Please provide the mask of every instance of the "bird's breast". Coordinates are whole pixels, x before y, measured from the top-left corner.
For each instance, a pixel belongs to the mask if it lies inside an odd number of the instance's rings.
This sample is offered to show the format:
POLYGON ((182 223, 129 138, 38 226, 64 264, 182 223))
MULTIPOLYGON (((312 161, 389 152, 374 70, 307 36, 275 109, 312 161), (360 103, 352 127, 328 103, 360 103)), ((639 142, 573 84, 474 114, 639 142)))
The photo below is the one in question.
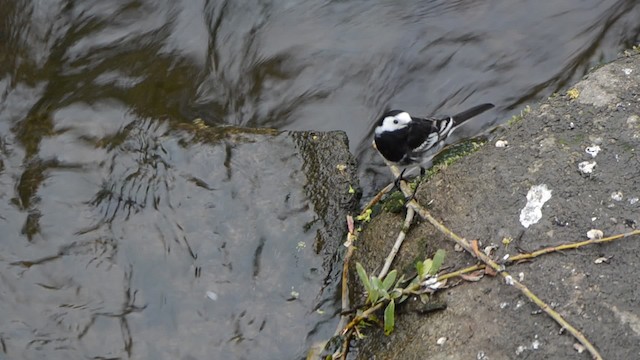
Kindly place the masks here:
POLYGON ((393 162, 399 162, 405 155, 407 151, 406 135, 396 131, 397 132, 390 132, 384 133, 374 138, 378 152, 387 160, 393 162))

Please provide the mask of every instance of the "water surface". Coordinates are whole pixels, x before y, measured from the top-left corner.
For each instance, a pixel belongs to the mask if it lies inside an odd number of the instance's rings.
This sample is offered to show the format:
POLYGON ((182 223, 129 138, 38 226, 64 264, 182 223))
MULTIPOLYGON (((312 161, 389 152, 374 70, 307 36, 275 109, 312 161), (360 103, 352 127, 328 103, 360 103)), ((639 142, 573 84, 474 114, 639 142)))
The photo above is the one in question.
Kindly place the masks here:
POLYGON ((371 122, 387 107, 402 108, 416 114, 447 114, 483 102, 494 102, 498 108, 471 121, 462 135, 476 135, 505 120, 528 103, 566 87, 595 65, 610 60, 640 40, 640 5, 635 1, 568 0, 559 2, 442 0, 438 1, 249 1, 16 1, 0 1, 0 200, 0 351, 13 358, 88 358, 300 358, 306 346, 333 331, 335 278, 328 275, 335 259, 322 252, 304 251, 297 246, 300 241, 312 248, 313 235, 289 226, 314 220, 306 194, 282 186, 284 179, 303 185, 307 181, 290 142, 277 138, 274 153, 252 143, 237 147, 233 141, 199 143, 178 127, 200 117, 208 124, 274 128, 282 130, 345 130, 360 162, 361 181, 368 195, 390 179, 371 146, 371 122), (274 159, 291 162, 288 173, 270 173, 267 165, 274 159), (275 202, 285 210, 275 214, 268 209, 275 202), (299 301, 289 301, 293 291, 303 295, 299 301), (219 296, 215 301, 206 296, 208 290, 219 296))

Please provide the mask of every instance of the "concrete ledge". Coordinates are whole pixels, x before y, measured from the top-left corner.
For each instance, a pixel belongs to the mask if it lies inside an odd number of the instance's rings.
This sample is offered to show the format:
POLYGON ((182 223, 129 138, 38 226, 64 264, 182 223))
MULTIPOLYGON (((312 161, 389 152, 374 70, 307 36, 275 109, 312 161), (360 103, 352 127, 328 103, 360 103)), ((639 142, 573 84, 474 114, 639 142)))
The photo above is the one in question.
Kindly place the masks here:
MULTIPOLYGON (((468 239, 480 239, 484 245, 499 245, 496 257, 561 243, 584 240, 589 229, 601 229, 606 236, 630 231, 640 224, 640 55, 621 58, 594 71, 566 93, 544 100, 522 119, 494 132, 493 138, 484 148, 454 164, 421 186, 417 197, 423 205, 428 203, 433 215, 454 231, 468 239), (551 198, 540 208, 541 218, 525 228, 520 217, 531 188, 543 184, 551 191, 551 198), (508 147, 494 147, 496 140, 507 140, 508 147), (502 245, 503 238, 514 239, 509 246, 502 245)), ((485 278, 477 283, 465 283, 441 293, 435 298, 448 304, 447 310, 427 315, 420 314, 421 302, 413 301, 399 309, 396 332, 387 337, 377 330, 369 330, 369 337, 360 343, 359 359, 474 359, 483 354, 489 359, 588 359, 588 353, 578 354, 572 346, 576 342, 570 335, 560 334, 560 327, 545 315, 535 315, 537 308, 519 293, 496 278, 485 278), (448 338, 444 345, 435 344, 439 337, 448 338)), ((640 292, 635 275, 640 273, 640 238, 627 238, 613 243, 542 257, 532 262, 509 267, 512 275, 521 273, 527 286, 585 334, 607 359, 640 358, 640 292), (594 264, 594 259, 610 256, 609 263, 594 264)), ((412 228, 393 268, 409 272, 415 261, 431 255, 440 247, 449 254, 444 266, 461 267, 475 263, 468 254, 454 252, 452 245, 429 225, 420 223, 412 228)), ((402 214, 383 213, 375 218, 360 238, 357 259, 368 269, 380 267, 402 223, 402 214)))

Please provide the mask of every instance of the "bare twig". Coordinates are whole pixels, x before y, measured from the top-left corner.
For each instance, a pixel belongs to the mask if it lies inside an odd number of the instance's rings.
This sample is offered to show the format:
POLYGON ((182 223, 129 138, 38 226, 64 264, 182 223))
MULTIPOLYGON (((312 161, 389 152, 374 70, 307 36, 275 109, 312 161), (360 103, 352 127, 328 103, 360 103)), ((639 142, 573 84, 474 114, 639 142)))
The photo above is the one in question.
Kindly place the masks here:
POLYGON ((613 241, 622 238, 636 235, 640 235, 640 230, 635 230, 630 232, 599 239, 592 239, 584 241, 564 244, 559 245, 545 248, 529 253, 519 254, 509 258, 506 262, 515 262, 515 261, 531 259, 548 253, 556 252, 564 250, 573 249, 589 245, 613 241))
POLYGON ((363 209, 363 213, 368 209, 372 208, 375 204, 377 204, 384 195, 393 189, 394 185, 394 183, 390 183, 385 187, 381 190, 380 190, 376 196, 369 201, 363 209))
POLYGON ((342 313, 341 318, 334 334, 337 335, 341 332, 345 325, 348 319, 349 301, 349 292, 348 275, 349 263, 355 249, 355 247, 352 243, 348 248, 344 260, 343 264, 342 281, 342 289, 341 299, 342 313))
MULTIPOLYGON (((579 242, 569 243, 559 245, 545 248, 529 253, 523 253, 509 257, 509 258, 502 263, 506 265, 522 260, 528 260, 547 254, 571 249, 575 249, 589 245, 609 242, 623 238, 640 235, 640 230, 635 230, 630 232, 615 235, 599 239, 593 239, 579 242)), ((455 277, 478 270, 486 269, 484 264, 478 264, 449 273, 438 275, 438 281, 440 281, 455 277)))
POLYGON ((386 275, 391 265, 405 238, 415 214, 414 208, 409 207, 402 227, 394 244, 392 249, 386 259, 383 267, 378 276, 379 279, 383 279, 386 275))
POLYGON ((384 302, 378 302, 377 304, 366 310, 360 315, 354 317, 346 326, 342 331, 342 335, 345 335, 349 331, 359 324, 364 320, 365 320, 378 310, 382 308, 386 303, 384 302))
POLYGON ((478 264, 480 265, 476 265, 461 269, 450 273, 442 274, 438 276, 437 281, 442 281, 448 279, 457 277, 462 275, 468 273, 475 271, 484 269, 486 265, 482 264, 478 264))
MULTIPOLYGON (((357 239, 359 232, 355 227, 353 217, 349 215, 346 220, 347 220, 348 230, 347 239, 345 243, 347 250, 343 263, 341 294, 341 302, 342 312, 341 318, 334 335, 338 335, 344 327, 348 319, 347 315, 349 308, 349 301, 348 272, 350 260, 356 247, 355 247, 354 243, 357 239)), ((361 216, 367 211, 364 209, 361 216)))

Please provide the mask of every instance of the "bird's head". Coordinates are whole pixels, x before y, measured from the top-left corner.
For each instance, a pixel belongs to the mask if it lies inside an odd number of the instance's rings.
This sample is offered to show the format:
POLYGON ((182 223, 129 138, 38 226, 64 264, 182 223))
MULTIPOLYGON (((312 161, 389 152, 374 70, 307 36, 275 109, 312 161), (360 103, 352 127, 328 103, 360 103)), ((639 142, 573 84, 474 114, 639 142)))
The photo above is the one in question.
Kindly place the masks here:
POLYGON ((391 132, 403 129, 409 126, 412 120, 411 116, 407 112, 400 110, 392 110, 387 112, 378 120, 377 125, 375 129, 375 135, 378 136, 386 132, 391 132))

